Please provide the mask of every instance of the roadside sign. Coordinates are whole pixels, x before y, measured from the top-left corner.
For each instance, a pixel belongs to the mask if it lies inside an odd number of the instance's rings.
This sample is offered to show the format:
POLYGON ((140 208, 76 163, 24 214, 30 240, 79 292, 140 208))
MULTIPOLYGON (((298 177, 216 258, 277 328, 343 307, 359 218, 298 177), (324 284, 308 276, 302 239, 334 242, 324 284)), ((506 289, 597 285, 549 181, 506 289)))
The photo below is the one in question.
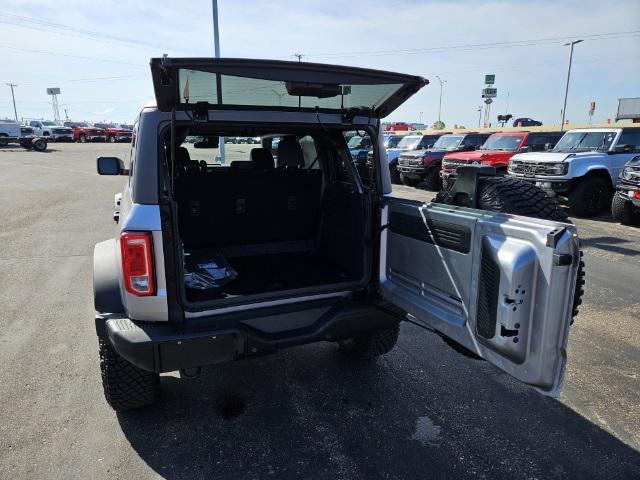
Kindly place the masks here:
POLYGON ((490 98, 486 98, 484 101, 485 104, 489 105, 494 101, 490 98))
POLYGON ((485 84, 489 85, 493 85, 495 82, 495 74, 487 74, 489 75, 485 75, 485 84))
POLYGON ((486 99, 495 98, 497 95, 497 88, 489 87, 482 89, 482 98, 488 98, 486 99))
POLYGON ((47 88, 47 94, 50 95, 57 95, 61 93, 60 88, 54 87, 56 88, 47 88))

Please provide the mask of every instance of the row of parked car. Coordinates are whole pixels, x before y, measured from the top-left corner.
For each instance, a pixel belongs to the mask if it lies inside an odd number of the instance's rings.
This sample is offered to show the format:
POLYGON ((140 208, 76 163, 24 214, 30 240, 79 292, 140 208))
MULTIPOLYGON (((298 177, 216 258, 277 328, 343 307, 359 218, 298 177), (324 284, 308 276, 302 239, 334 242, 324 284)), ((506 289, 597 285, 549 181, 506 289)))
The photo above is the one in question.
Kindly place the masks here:
MULTIPOLYGON (((446 188, 455 181, 457 168, 464 165, 480 165, 494 167, 499 174, 512 176, 536 185, 551 195, 565 198, 574 214, 583 217, 592 217, 611 208, 615 219, 625 223, 636 223, 640 207, 640 128, 636 127, 619 128, 599 128, 577 129, 564 132, 553 131, 484 133, 480 132, 391 135, 384 136, 392 182, 413 186, 419 185, 434 191, 446 188)), ((365 155, 372 156, 371 147, 364 144, 366 137, 356 137, 350 139, 349 146, 355 161, 362 162, 365 155)))
POLYGON ((10 138, 37 137, 44 138, 48 141, 61 142, 87 142, 91 141, 110 142, 130 142, 132 138, 132 127, 128 125, 121 125, 105 123, 98 123, 90 124, 86 122, 76 122, 66 121, 61 124, 55 121, 43 120, 28 120, 23 125, 13 120, 1 120, 0 125, 0 145, 3 137, 10 138))

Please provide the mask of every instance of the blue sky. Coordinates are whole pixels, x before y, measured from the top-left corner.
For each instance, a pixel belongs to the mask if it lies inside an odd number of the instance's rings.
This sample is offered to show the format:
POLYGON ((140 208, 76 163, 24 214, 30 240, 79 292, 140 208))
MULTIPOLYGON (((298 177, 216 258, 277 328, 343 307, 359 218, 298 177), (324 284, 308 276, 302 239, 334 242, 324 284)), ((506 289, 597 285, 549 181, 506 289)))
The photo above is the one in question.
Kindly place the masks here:
MULTIPOLYGON (((495 73, 499 95, 492 107, 492 118, 505 111, 509 92, 509 112, 517 116, 529 116, 547 123, 559 122, 569 52, 559 39, 526 46, 433 50, 442 47, 581 36, 615 32, 640 31, 640 0, 606 1, 423 1, 343 1, 309 2, 274 0, 268 2, 219 0, 222 56, 235 57, 292 59, 295 52, 303 53, 304 60, 384 69, 422 75, 433 82, 387 119, 417 122, 431 123, 437 119, 439 89, 436 74, 445 80, 442 117, 446 124, 477 125, 484 74, 495 73)), ((0 52, 3 61, 0 71, 0 117, 13 116, 10 91, 3 83, 14 82, 19 117, 52 118, 45 87, 61 87, 61 109, 67 108, 71 119, 131 121, 144 103, 153 97, 148 60, 165 52, 173 56, 213 56, 211 1, 195 0, 159 2, 143 0, 132 2, 112 1, 92 2, 69 0, 62 2, 23 0, 4 4, 0 16, 0 52)), ((640 96, 640 35, 584 41, 575 50, 567 118, 576 123, 586 122, 589 102, 597 101, 594 123, 614 117, 618 97, 640 96)))

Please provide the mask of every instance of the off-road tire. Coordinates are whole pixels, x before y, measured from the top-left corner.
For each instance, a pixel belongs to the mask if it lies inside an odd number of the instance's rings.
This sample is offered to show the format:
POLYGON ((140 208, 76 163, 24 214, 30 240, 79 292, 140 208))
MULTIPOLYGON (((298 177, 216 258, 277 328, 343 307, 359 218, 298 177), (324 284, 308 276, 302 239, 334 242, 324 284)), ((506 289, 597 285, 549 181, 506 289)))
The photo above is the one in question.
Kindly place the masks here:
POLYGON ((578 217, 583 217, 588 218, 593 217, 606 210, 610 205, 612 193, 608 182, 599 177, 594 176, 585 178, 576 182, 569 192, 568 197, 568 201, 571 211, 575 213, 578 217))
POLYGON ((400 172, 400 177, 401 183, 407 186, 413 187, 417 186, 420 182, 420 180, 412 178, 408 178, 406 177, 401 173, 400 172))
POLYGON ((440 167, 434 167, 428 172, 424 179, 423 185, 425 189, 432 191, 438 191, 442 190, 443 185, 442 180, 439 174, 440 167))
POLYGON ((389 166, 391 183, 394 184, 401 184, 400 174, 397 167, 397 163, 389 166))
POLYGON ((374 332, 356 336, 356 337, 340 341, 338 343, 341 352, 348 357, 357 360, 371 360, 387 353, 393 349, 397 342, 400 328, 399 322, 392 327, 374 332))
POLYGON ((632 203, 616 193, 613 198, 611 208, 612 217, 616 221, 624 225, 635 225, 640 217, 634 214, 632 203))
POLYGON ((123 411, 138 408, 152 404, 155 400, 159 392, 159 374, 143 370, 130 363, 119 355, 106 341, 99 339, 100 365, 103 389, 106 401, 115 411, 123 411))

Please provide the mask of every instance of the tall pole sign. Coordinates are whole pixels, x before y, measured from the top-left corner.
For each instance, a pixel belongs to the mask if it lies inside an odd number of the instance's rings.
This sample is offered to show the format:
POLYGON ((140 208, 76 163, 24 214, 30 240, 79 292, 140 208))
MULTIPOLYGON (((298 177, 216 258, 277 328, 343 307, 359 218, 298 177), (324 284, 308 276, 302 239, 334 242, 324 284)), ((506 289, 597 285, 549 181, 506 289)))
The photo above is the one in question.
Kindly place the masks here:
POLYGON ((486 105, 485 110, 484 123, 489 125, 490 113, 490 106, 493 102, 493 98, 497 97, 497 88, 494 87, 495 81, 495 74, 486 74, 485 77, 485 87, 482 91, 482 97, 486 105))

